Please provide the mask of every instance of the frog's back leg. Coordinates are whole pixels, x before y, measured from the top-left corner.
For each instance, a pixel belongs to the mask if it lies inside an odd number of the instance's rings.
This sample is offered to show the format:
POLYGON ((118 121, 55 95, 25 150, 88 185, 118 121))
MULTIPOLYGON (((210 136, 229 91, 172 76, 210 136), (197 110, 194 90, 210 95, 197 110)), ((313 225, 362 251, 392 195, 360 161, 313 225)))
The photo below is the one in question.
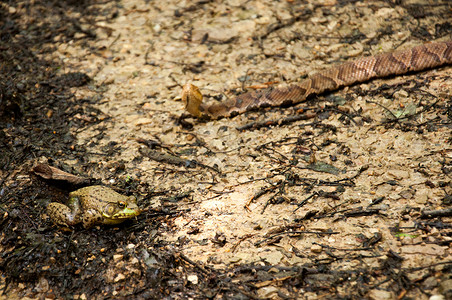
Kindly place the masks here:
POLYGON ((79 217, 76 212, 71 211, 71 209, 67 206, 63 204, 55 202, 51 202, 47 207, 47 211, 48 215, 49 215, 54 223, 61 226, 72 226, 77 224, 81 221, 79 217))

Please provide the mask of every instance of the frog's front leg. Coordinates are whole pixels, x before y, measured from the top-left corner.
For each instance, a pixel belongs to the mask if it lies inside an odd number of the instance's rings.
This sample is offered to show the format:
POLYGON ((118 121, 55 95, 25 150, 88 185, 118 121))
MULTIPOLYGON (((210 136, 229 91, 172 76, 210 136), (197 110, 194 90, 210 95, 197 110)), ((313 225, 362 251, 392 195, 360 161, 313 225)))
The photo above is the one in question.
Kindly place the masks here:
POLYGON ((89 209, 85 211, 83 215, 82 220, 84 228, 89 228, 95 225, 95 224, 99 224, 102 223, 103 217, 101 213, 94 209, 89 209))
MULTIPOLYGON (((73 203, 69 203, 69 206, 60 203, 54 202, 50 203, 47 207, 47 212, 50 217, 55 224, 62 226, 72 226, 80 223, 79 203, 75 203, 71 201, 73 203)), ((73 201, 78 202, 78 199, 73 201)))

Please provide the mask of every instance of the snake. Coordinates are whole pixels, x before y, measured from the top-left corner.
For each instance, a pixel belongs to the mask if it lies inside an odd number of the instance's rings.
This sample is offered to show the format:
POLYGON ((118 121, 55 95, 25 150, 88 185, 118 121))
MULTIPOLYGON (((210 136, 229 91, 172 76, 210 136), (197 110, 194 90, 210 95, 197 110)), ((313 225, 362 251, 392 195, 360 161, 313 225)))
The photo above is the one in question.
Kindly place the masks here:
POLYGON ((313 95, 318 95, 326 91, 330 91, 372 79, 411 73, 434 68, 452 63, 452 39, 451 41, 433 42, 422 44, 409 49, 385 53, 361 58, 335 66, 315 74, 301 82, 283 87, 271 87, 266 89, 247 92, 218 103, 206 104, 202 102, 203 97, 198 87, 190 83, 183 85, 181 97, 185 105, 185 110, 194 116, 200 119, 212 120, 224 118, 231 118, 243 113, 267 107, 282 106, 290 106, 304 101, 313 95))

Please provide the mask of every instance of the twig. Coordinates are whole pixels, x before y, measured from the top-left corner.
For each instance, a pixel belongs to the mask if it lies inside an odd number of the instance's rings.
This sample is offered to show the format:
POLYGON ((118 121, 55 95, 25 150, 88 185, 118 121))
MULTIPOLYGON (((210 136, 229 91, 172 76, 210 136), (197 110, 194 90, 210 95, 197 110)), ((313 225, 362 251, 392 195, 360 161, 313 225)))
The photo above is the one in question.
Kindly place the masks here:
MULTIPOLYGON (((315 117, 318 115, 314 112, 306 112, 306 113, 298 115, 291 116, 281 119, 277 120, 266 120, 258 122, 252 122, 235 128, 239 131, 249 130, 253 130, 265 127, 276 126, 278 126, 292 123, 301 120, 307 120, 315 117)), ((312 126, 320 122, 313 122, 312 126)))
POLYGON ((232 246, 230 250, 232 251, 230 252, 235 252, 235 251, 241 242, 249 238, 250 238, 256 234, 248 234, 244 236, 239 239, 239 241, 238 241, 232 246))
POLYGON ((448 209, 436 210, 425 210, 421 212, 421 218, 425 218, 444 217, 448 217, 452 216, 452 208, 446 208, 448 209))
POLYGON ((209 272, 203 267, 197 263, 193 261, 187 257, 182 253, 178 253, 178 255, 179 257, 195 267, 195 268, 199 269, 202 273, 207 274, 209 274, 209 272))
POLYGON ((267 241, 272 239, 277 236, 284 235, 289 235, 293 234, 294 235, 309 234, 328 235, 338 234, 341 232, 329 232, 311 231, 285 231, 287 232, 283 232, 275 234, 271 236, 267 237, 260 241, 255 243, 255 244, 253 245, 258 246, 267 241))
POLYGON ((272 186, 262 189, 259 191, 253 196, 250 199, 243 207, 249 211, 251 211, 249 207, 250 204, 255 200, 267 193, 274 190, 279 186, 277 185, 272 185, 272 186))

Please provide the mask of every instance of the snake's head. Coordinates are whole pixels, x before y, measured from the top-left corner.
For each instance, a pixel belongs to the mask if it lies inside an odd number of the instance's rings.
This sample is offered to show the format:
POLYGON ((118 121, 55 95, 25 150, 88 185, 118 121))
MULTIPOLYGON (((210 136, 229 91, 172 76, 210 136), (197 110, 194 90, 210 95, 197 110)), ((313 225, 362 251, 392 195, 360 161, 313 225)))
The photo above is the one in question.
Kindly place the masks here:
POLYGON ((189 112, 192 115, 198 118, 202 118, 203 114, 200 109, 200 106, 202 102, 203 98, 202 94, 197 86, 196 86, 192 84, 188 83, 183 86, 181 97, 182 100, 185 104, 185 110, 189 112))

